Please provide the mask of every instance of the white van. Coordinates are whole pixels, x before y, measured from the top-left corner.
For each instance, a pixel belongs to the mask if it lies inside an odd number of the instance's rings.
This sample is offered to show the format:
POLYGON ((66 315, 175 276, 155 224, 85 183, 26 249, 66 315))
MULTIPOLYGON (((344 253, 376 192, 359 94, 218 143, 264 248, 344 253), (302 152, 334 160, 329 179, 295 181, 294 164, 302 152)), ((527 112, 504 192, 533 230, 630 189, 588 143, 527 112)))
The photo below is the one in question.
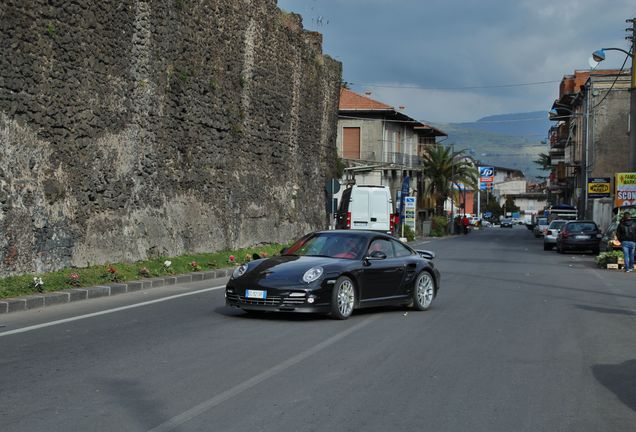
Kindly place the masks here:
POLYGON ((350 188, 343 190, 339 206, 336 216, 336 229, 359 229, 379 231, 389 233, 393 230, 393 207, 390 190, 387 186, 355 185, 350 188))

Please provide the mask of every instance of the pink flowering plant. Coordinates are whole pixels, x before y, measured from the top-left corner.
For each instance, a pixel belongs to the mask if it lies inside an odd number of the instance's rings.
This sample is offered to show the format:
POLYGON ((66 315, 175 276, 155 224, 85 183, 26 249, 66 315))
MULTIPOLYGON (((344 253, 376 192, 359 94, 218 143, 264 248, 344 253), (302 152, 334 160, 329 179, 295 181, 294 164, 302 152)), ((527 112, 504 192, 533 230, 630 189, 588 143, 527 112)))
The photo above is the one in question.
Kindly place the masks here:
POLYGON ((190 264, 191 270, 197 272, 197 271, 201 271, 201 266, 196 262, 198 261, 192 261, 190 264))
POLYGON ((67 283, 72 286, 77 287, 81 285, 80 277, 79 273, 75 272, 72 272, 68 277, 67 283))

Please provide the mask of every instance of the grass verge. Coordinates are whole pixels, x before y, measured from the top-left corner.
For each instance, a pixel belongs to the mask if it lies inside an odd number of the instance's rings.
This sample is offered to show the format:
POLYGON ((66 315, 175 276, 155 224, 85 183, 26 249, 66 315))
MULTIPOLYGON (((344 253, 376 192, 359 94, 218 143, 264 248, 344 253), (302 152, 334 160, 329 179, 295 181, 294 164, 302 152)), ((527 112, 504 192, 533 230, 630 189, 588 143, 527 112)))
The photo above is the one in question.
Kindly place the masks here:
POLYGON ((272 256, 278 254, 283 247, 288 246, 281 244, 272 244, 231 251, 223 251, 212 253, 191 254, 175 257, 165 257, 132 263, 113 263, 105 265, 97 265, 84 268, 69 268, 59 271, 41 274, 32 274, 0 278, 0 299, 57 291, 71 288, 86 287, 156 277, 168 276, 229 267, 251 260, 254 253, 264 256, 272 256))

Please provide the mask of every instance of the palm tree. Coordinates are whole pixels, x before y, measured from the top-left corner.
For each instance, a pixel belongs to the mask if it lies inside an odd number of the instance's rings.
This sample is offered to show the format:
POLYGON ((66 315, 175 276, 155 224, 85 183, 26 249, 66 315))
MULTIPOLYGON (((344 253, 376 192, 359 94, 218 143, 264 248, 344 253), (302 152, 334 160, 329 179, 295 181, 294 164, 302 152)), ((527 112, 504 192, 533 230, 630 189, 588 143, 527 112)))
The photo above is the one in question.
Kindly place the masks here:
POLYGON ((552 170, 551 159, 549 155, 544 153, 540 153, 537 160, 532 161, 536 164, 539 165, 540 169, 544 171, 552 170))
POLYGON ((469 158, 465 157, 465 150, 454 152, 450 146, 446 147, 439 145, 434 145, 429 147, 423 156, 422 165, 423 173, 424 177, 428 179, 425 191, 433 197, 435 202, 435 214, 439 216, 444 216, 444 204, 451 193, 451 182, 456 186, 462 183, 475 189, 478 182, 478 171, 469 158))

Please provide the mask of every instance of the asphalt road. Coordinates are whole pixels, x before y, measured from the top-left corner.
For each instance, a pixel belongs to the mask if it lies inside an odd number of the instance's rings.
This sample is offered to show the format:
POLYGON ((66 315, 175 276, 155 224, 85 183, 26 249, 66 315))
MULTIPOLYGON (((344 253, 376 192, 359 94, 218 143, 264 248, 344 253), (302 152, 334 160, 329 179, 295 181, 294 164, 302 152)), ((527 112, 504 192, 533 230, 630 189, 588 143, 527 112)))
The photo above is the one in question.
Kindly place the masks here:
POLYGON ((320 316, 272 314, 258 319, 225 307, 221 279, 0 316, 0 431, 15 431, 451 431, 594 431, 627 431, 636 430, 636 274, 596 269, 591 255, 547 253, 527 229, 519 225, 512 229, 492 228, 457 237, 434 240, 420 246, 437 252, 435 261, 443 276, 442 289, 431 310, 419 313, 395 307, 356 312, 348 321, 336 321, 320 316))

